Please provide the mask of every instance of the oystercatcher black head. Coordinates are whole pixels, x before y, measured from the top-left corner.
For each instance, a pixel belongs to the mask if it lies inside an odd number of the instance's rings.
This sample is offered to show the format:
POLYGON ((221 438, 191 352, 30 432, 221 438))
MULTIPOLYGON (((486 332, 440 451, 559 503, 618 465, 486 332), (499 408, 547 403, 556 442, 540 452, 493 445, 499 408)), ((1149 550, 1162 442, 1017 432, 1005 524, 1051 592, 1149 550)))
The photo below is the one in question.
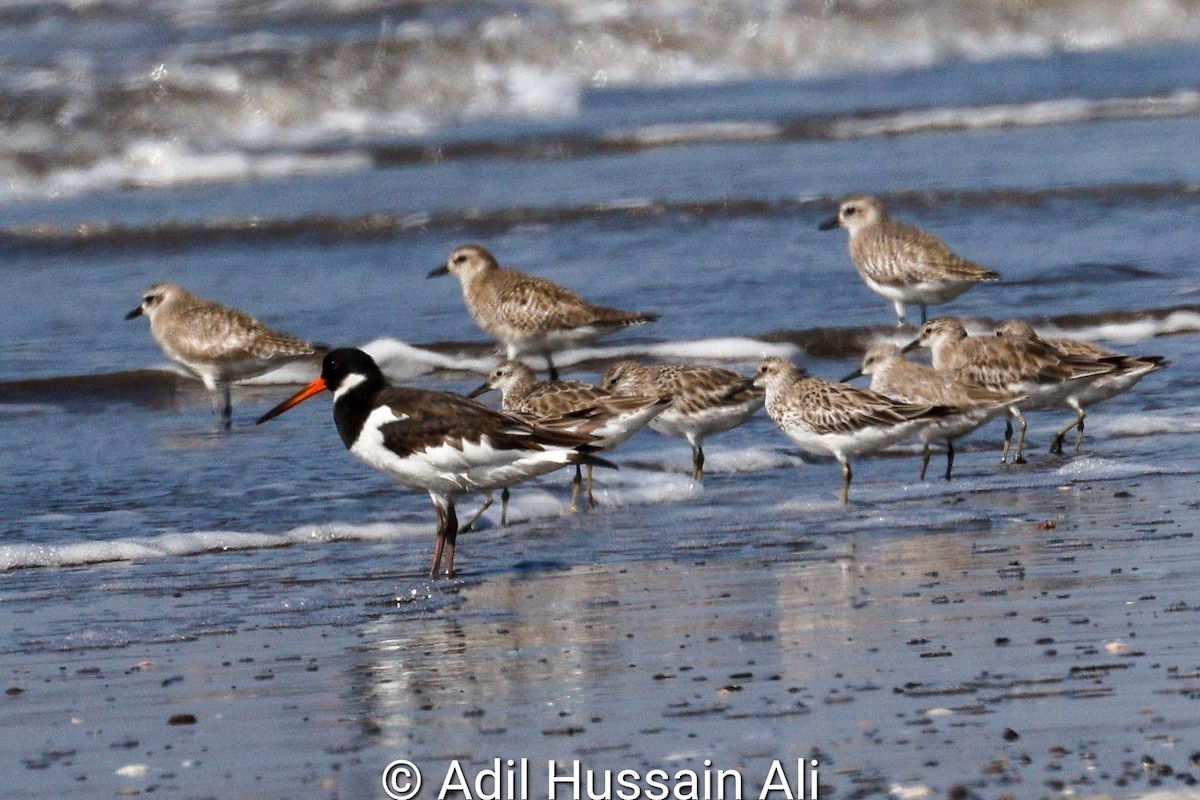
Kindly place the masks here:
POLYGON ((323 360, 321 374, 296 394, 280 403, 262 415, 255 424, 261 424, 281 414, 304 401, 327 389, 334 393, 335 401, 351 392, 366 397, 386 387, 386 380, 373 358, 363 351, 355 348, 339 348, 328 353, 323 360))

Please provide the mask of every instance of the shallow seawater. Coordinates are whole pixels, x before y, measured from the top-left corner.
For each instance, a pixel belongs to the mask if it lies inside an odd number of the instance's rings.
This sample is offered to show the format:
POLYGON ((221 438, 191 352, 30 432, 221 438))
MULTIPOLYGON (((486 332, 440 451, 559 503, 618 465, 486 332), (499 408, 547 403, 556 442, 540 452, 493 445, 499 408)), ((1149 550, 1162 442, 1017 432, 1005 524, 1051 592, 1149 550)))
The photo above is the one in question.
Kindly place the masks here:
MULTIPOLYGON (((9 20, 47 38, 47 52, 0 34, 0 51, 21 68, 0 87, 15 103, 0 158, 14 167, 0 195, 0 245, 8 302, 0 320, 0 437, 4 450, 0 601, 11 624, 0 633, 7 724, 0 735, 1 798, 161 794, 191 797, 381 797, 384 765, 403 757, 425 770, 429 798, 453 761, 473 776, 500 759, 528 759, 532 796, 546 797, 549 760, 596 770, 736 770, 755 797, 775 762, 817 761, 821 797, 1195 797, 1200 778, 1195 554, 1200 287, 1196 277, 1200 55, 1183 9, 1176 25, 1112 23, 1110 44, 1065 47, 1052 20, 1018 19, 1026 44, 981 35, 996 23, 985 8, 958 16, 937 48, 896 34, 872 14, 820 17, 821 36, 869 37, 879 61, 847 63, 836 53, 785 69, 691 28, 686 3, 655 6, 658 23, 674 22, 693 71, 657 60, 653 79, 637 80, 645 19, 575 6, 542 17, 512 3, 523 30, 465 4, 366 5, 357 13, 286 7, 270 13, 166 3, 142 20, 113 5, 66 13, 49 3, 9 20), (837 505, 837 464, 801 456, 764 415, 706 442, 706 480, 691 481, 688 444, 643 431, 612 454, 620 470, 596 470, 598 510, 569 516, 566 472, 514 488, 511 525, 500 528, 498 503, 460 543, 457 580, 427 580, 434 520, 427 496, 395 486, 345 453, 320 397, 261 427, 252 421, 316 372, 302 363, 237 387, 232 433, 213 435, 203 387, 169 366, 140 320, 122 320, 149 284, 167 278, 316 341, 366 347, 395 381, 456 391, 473 389, 497 355, 465 314, 456 282, 424 277, 462 242, 482 242, 505 264, 546 276, 604 304, 660 312, 661 320, 557 357, 567 376, 593 380, 616 358, 715 362, 749 374, 763 354, 787 355, 824 379, 847 374, 873 339, 911 337, 852 271, 844 233, 816 229, 847 193, 878 194, 896 217, 920 225, 1004 277, 936 310, 964 316, 976 334, 1011 316, 1130 352, 1164 355, 1172 365, 1089 413, 1082 450, 1052 457, 1045 452, 1063 412, 1030 414, 1029 465, 1000 467, 998 420, 961 442, 953 481, 917 481, 918 443, 857 462, 849 507, 837 505), (376 107, 351 76, 374 36, 418 41, 430 31, 508 76, 505 92, 476 81, 437 83, 440 117, 425 98, 376 107), (584 38, 606 30, 613 53, 608 85, 536 45, 558 26, 584 38), (167 64, 157 78, 128 74, 93 36, 167 64), (480 31, 529 49, 471 49, 453 32, 480 31), (269 86, 292 108, 261 108, 256 129, 242 113, 269 86), (307 117, 319 97, 351 105, 307 117)), ((381 45, 377 54, 439 73, 440 49, 399 53, 381 45)))

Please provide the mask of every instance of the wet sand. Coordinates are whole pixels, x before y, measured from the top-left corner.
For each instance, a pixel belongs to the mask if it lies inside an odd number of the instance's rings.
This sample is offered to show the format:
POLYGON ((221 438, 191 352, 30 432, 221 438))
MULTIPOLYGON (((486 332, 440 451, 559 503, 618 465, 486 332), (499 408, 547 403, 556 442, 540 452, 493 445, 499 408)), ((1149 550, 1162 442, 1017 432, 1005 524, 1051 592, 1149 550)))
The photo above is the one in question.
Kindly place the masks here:
POLYGON ((426 774, 422 797, 435 797, 453 763, 467 776, 527 758, 528 797, 548 797, 551 759, 562 776, 574 760, 598 780, 607 771, 738 772, 745 796, 758 796, 775 763, 818 762, 819 797, 1200 797, 1200 693, 1197 504, 1187 481, 1153 474, 1133 479, 1066 482, 1056 488, 992 489, 894 501, 934 505, 928 530, 896 530, 887 510, 867 503, 805 515, 783 506, 741 528, 711 525, 702 500, 676 511, 657 542, 645 540, 647 508, 609 509, 578 521, 544 521, 470 535, 466 552, 503 547, 510 566, 440 583, 396 577, 385 558, 396 543, 342 542, 142 564, 13 572, 5 599, 24 652, 6 652, 4 757, 11 769, 1 797, 384 797, 380 774, 393 759, 409 759, 426 774), (559 542, 594 536, 595 564, 546 559, 559 542), (72 630, 79 612, 58 599, 84 593, 91 622, 72 630), (338 571, 338 580, 307 578, 317 569, 338 571), (241 611, 222 619, 222 604, 241 611))

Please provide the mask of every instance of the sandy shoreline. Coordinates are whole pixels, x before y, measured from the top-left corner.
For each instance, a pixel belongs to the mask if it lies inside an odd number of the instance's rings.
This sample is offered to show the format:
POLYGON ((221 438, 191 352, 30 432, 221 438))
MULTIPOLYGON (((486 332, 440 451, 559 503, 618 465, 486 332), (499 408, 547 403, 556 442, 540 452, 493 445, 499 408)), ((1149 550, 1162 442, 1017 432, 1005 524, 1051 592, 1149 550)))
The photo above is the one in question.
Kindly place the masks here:
MULTIPOLYGON (((817 759, 821 797, 972 797, 1142 796, 1189 789, 1200 773, 1200 692, 1195 504, 1182 480, 1152 476, 1037 489, 946 494, 942 508, 991 507, 995 522, 964 526, 951 515, 927 531, 895 531, 867 504, 848 511, 854 532, 824 532, 780 510, 745 530, 708 531, 703 511, 680 515, 668 558, 607 558, 595 565, 530 560, 443 586, 412 581, 396 604, 396 580, 370 563, 386 548, 357 542, 192 558, 173 565, 175 589, 140 590, 155 568, 145 564, 10 572, 5 600, 24 646, 5 653, 5 760, 18 766, 0 796, 382 797, 381 772, 393 759, 410 759, 427 774, 422 796, 435 796, 454 760, 469 777, 501 760, 529 760, 532 797, 547 797, 546 767, 551 760, 597 772, 736 770, 756 797, 776 760, 817 759), (126 639, 101 625, 70 633, 71 611, 54 602, 59 592, 91 595, 91 616, 128 628, 126 639), (136 619, 178 620, 178 634, 138 635, 136 619), (342 574, 339 579, 309 580, 314 559, 342 574), (212 620, 222 602, 243 609, 234 618, 212 620)), ((484 531, 469 547, 518 536, 552 544, 559 536, 633 537, 639 509, 612 509, 604 532, 484 531)))

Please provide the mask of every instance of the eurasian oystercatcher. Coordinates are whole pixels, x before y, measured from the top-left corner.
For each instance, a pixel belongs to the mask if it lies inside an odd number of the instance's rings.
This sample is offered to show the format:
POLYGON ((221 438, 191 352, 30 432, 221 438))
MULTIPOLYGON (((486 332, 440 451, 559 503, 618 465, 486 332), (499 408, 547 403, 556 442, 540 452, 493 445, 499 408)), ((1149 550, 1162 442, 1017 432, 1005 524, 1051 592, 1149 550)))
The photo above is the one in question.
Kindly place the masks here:
POLYGON ((452 393, 389 385, 373 358, 361 350, 341 347, 324 356, 321 375, 296 394, 274 407, 257 421, 263 423, 326 389, 333 393, 333 415, 341 440, 354 456, 407 487, 428 491, 437 515, 437 532, 430 577, 437 578, 444 556, 446 576, 453 576, 456 537, 459 532, 455 503, 459 495, 509 486, 568 465, 582 464, 616 467, 592 453, 597 449, 592 436, 539 427, 452 393))

